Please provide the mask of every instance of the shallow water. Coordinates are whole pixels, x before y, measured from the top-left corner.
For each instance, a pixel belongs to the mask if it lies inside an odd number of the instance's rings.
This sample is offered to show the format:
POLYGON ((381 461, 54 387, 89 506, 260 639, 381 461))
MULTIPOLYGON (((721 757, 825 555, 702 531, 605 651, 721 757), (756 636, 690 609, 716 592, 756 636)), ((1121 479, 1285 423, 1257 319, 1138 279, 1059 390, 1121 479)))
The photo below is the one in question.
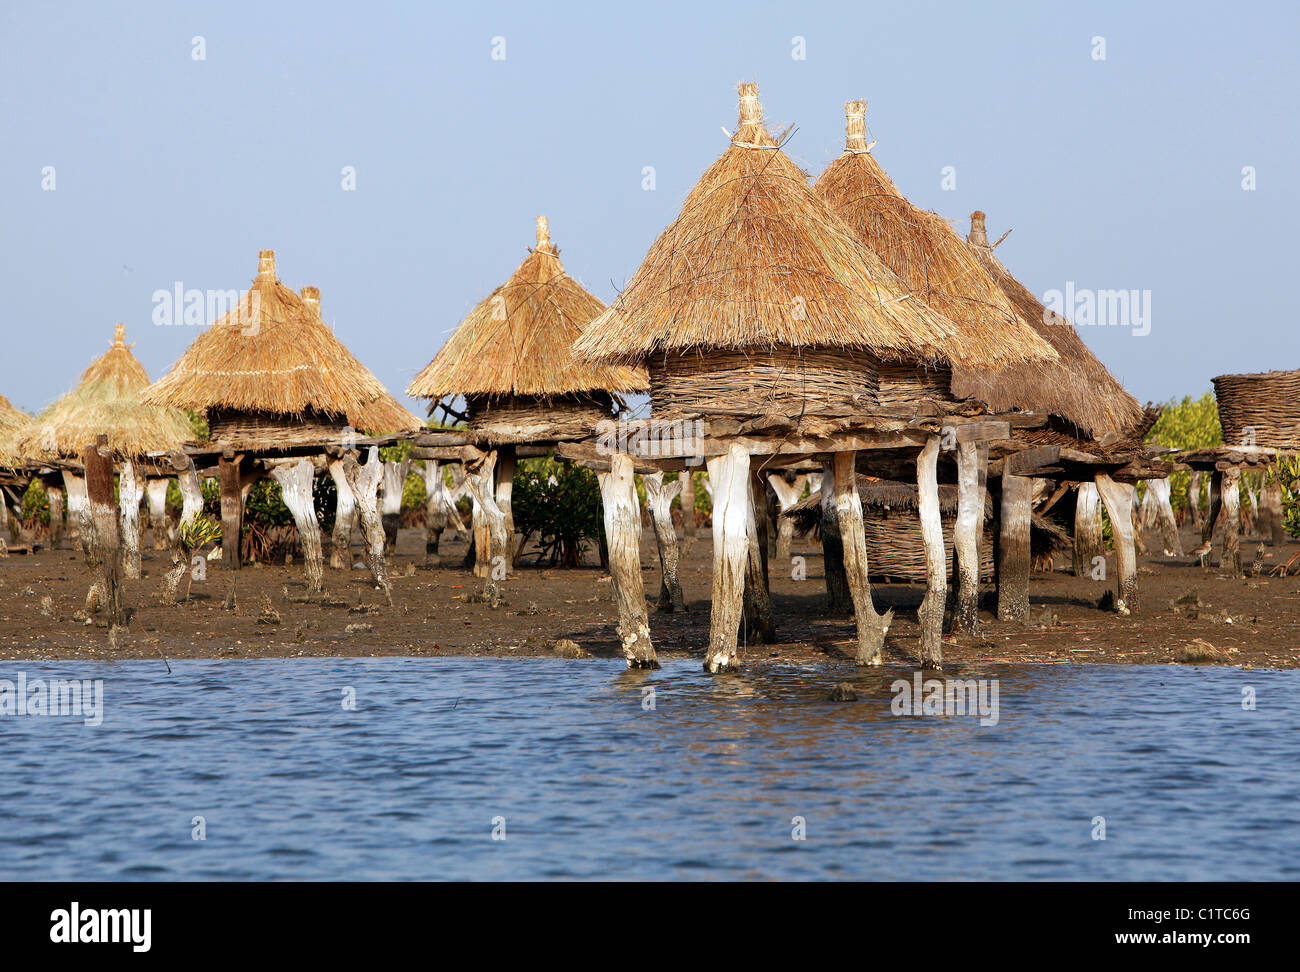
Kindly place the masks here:
POLYGON ((866 674, 850 666, 756 668, 736 676, 710 677, 686 660, 643 675, 606 661, 396 659, 173 662, 139 662, 0 666, 0 679, 66 677, 104 679, 104 723, 91 728, 75 717, 0 716, 5 798, 0 804, 0 879, 504 879, 511 878, 1245 879, 1296 879, 1300 866, 1300 672, 1106 666, 990 667, 961 677, 999 679, 999 722, 985 727, 972 715, 910 717, 891 714, 889 685, 913 672, 891 667, 866 674), (828 702, 829 689, 847 679, 861 694, 857 703, 828 702), (1256 691, 1257 710, 1242 710, 1243 686, 1256 691), (192 839, 196 815, 205 819, 206 840, 192 839), (1093 840, 1097 816, 1105 817, 1106 840, 1093 840), (493 840, 494 818, 504 818, 505 840, 493 840), (346 687, 356 690, 356 709, 341 705, 346 687), (796 816, 804 819, 805 840, 793 839, 796 816))

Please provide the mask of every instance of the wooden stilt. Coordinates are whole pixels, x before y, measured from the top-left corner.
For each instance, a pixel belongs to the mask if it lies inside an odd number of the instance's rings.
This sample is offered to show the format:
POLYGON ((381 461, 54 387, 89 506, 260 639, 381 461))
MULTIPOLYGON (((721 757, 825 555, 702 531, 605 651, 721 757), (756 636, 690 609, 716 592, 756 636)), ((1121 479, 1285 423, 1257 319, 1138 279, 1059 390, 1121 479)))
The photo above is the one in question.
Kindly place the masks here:
POLYGON ((1279 485, 1266 483, 1261 489, 1261 537, 1267 539, 1269 546, 1277 546, 1285 542, 1285 532, 1283 526, 1281 491, 1279 485))
POLYGON ((862 666, 882 665, 884 641, 893 619, 892 608, 880 615, 875 609, 869 579, 869 569, 861 500, 856 481, 856 452, 836 452, 832 458, 833 474, 831 489, 841 539, 846 580, 853 600, 857 634, 856 663, 862 666))
POLYGON ((978 631, 979 577, 980 571, 979 546, 983 523, 987 465, 987 444, 962 441, 957 444, 958 484, 958 511, 953 534, 957 565, 957 595, 954 630, 959 633, 973 635, 978 631))
POLYGON ((426 495, 425 512, 426 524, 425 560, 427 564, 436 565, 440 563, 439 548, 441 535, 447 523, 447 513, 441 500, 446 489, 440 462, 427 458, 424 462, 423 475, 426 495))
POLYGON ((222 528, 222 565, 224 570, 238 570, 240 566, 240 548, 243 505, 240 486, 240 459, 223 455, 218 462, 218 478, 220 494, 220 508, 222 528))
POLYGON ((1170 496, 1170 484, 1168 479, 1154 479, 1146 481, 1148 496, 1152 498, 1155 518, 1161 535, 1163 548, 1167 555, 1182 557, 1184 552, 1176 520, 1172 508, 1170 496))
MULTIPOLYGON (((802 496, 807 477, 801 474, 788 481, 783 474, 770 473, 767 480, 777 497, 780 512, 783 513, 800 500, 802 496)), ((789 562, 794 529, 794 520, 780 515, 777 522, 777 533, 775 557, 783 565, 789 562)))
POLYGON ((1100 473, 1095 475, 1096 488, 1105 506, 1111 525, 1117 560, 1118 581, 1117 612, 1126 615, 1137 610, 1137 565, 1132 512, 1134 501, 1135 487, 1130 484, 1114 482, 1108 474, 1100 473))
POLYGON ((1239 499, 1241 470, 1234 466, 1224 470, 1222 483, 1223 523, 1221 567, 1226 569, 1235 577, 1240 577, 1242 573, 1242 563, 1239 544, 1240 524, 1240 504, 1239 499))
POLYGON ((997 574, 997 607, 999 620, 1017 622, 1025 620, 1029 612, 1029 587, 1031 560, 1031 521, 1034 484, 1031 478, 1005 473, 1002 478, 1000 499, 997 574))
POLYGON ((678 575, 679 554, 677 540, 671 516, 671 506, 674 499, 681 493, 684 473, 676 480, 664 484, 662 471, 643 476, 648 508, 651 514, 651 520, 657 543, 661 570, 661 586, 657 604, 658 610, 665 612, 684 612, 686 608, 678 575))
POLYGON ((1200 529, 1204 522, 1204 512, 1202 504, 1202 479, 1203 475, 1200 470, 1194 470, 1189 474, 1188 489, 1188 506, 1193 526, 1200 529))
POLYGON ((171 566, 164 576, 162 604, 176 605, 179 583, 185 572, 191 568, 190 549, 185 543, 183 538, 186 527, 197 519, 203 508, 203 497, 193 460, 182 452, 171 453, 169 459, 177 474, 177 480, 182 499, 181 517, 171 541, 171 566))
POLYGON ((327 468, 335 487, 337 499, 331 541, 330 566, 335 569, 350 569, 352 565, 351 546, 354 520, 356 516, 356 499, 348 482, 344 461, 339 458, 332 458, 328 461, 327 468))
POLYGON ((920 650, 922 668, 939 671, 942 666, 942 640, 943 622, 946 599, 946 556, 938 494, 937 463, 940 441, 939 436, 931 436, 919 454, 917 461, 918 493, 918 510, 927 566, 927 591, 918 610, 918 620, 921 631, 920 650))
POLYGON ((772 644, 776 639, 771 603, 768 570, 768 536, 766 506, 766 486, 762 475, 750 477, 749 488, 749 499, 746 512, 746 533, 748 549, 746 564, 743 610, 747 631, 748 641, 757 644, 772 644))
POLYGON ((122 598, 122 555, 118 508, 114 501, 114 465, 113 454, 106 435, 100 435, 96 443, 85 446, 82 458, 90 507, 90 538, 91 556, 98 570, 99 606, 105 610, 112 638, 114 630, 126 625, 126 616, 122 598))
POLYGON ((1094 484, 1085 482, 1078 485, 1077 490, 1074 523, 1073 554, 1073 572, 1076 577, 1092 577, 1094 557, 1102 556, 1103 538, 1100 497, 1094 484))
POLYGON ((401 505, 405 482, 409 471, 410 459, 383 463, 382 484, 382 524, 387 549, 395 552, 400 522, 401 505))
POLYGON ((844 568, 843 545, 839 530, 838 515, 835 508, 833 488, 828 488, 834 481, 832 460, 823 460, 820 527, 824 566, 824 575, 830 613, 845 613, 852 608, 852 598, 844 568))
POLYGON ((609 552, 609 563, 619 615, 618 631, 628 668, 658 668, 659 664, 651 642, 639 554, 639 539, 641 524, 631 456, 620 451, 610 454, 610 470, 597 473, 602 497, 604 531, 609 552))
POLYGON ((1222 513, 1222 472, 1216 470, 1211 475, 1209 485, 1209 500, 1201 526, 1202 547, 1204 551, 1200 557, 1200 566, 1205 567, 1209 566, 1211 559, 1211 550, 1215 532, 1219 526, 1222 513))
POLYGON ((90 524, 90 511, 85 478, 64 468, 62 475, 67 503, 67 523, 69 528, 75 527, 78 532, 78 542, 84 554, 89 556, 90 524))
MULTIPOLYGON (((309 459, 304 458, 293 462, 277 463, 270 468, 270 475, 280 486, 284 503, 293 517, 299 536, 299 542, 304 558, 307 586, 310 592, 321 592, 323 584, 324 562, 321 534, 313 500, 314 466, 309 459)), ((223 495, 225 490, 223 469, 223 495)))
POLYGON ((502 551, 507 572, 513 572, 515 559, 518 547, 513 517, 512 504, 513 485, 516 469, 516 447, 512 445, 504 445, 498 448, 498 458, 495 475, 496 482, 495 491, 496 504, 502 512, 506 544, 502 551))
POLYGON ((679 499, 680 513, 682 528, 683 547, 687 547, 694 542, 696 534, 695 485, 696 473, 688 469, 679 474, 679 481, 683 483, 679 499))
POLYGON ((505 580, 508 571, 507 562, 508 541, 504 514, 497 504, 495 496, 495 468, 499 454, 493 450, 475 462, 466 465, 469 492, 473 503, 473 514, 472 518, 475 550, 474 574, 484 579, 484 594, 494 602, 499 597, 498 582, 505 580))
POLYGON ((124 576, 129 579, 139 579, 142 573, 140 506, 143 493, 143 482, 134 462, 126 458, 120 465, 118 491, 122 548, 122 561, 124 576))
POLYGON ((8 545, 13 536, 8 505, 8 497, 4 489, 0 486, 0 558, 9 556, 8 545))
POLYGON ((747 523, 749 502, 750 456, 739 443, 731 442, 726 453, 707 459, 709 479, 712 485, 713 513, 713 567, 710 641, 704 665, 706 671, 717 672, 736 667, 739 629, 743 608, 744 579, 749 549, 747 523))
POLYGON ((376 586, 380 588, 388 604, 392 604, 391 584, 386 565, 384 544, 385 538, 379 510, 378 492, 383 476, 383 465, 376 446, 369 446, 366 464, 359 463, 355 454, 349 453, 343 459, 347 481, 358 507, 363 535, 366 545, 366 562, 376 586))
POLYGON ((164 478, 153 478, 146 481, 145 490, 148 508, 153 550, 166 550, 169 543, 166 509, 166 502, 169 480, 164 478))
POLYGON ((64 496, 62 487, 51 484, 46 487, 50 517, 50 541, 52 549, 58 549, 61 545, 65 527, 64 520, 64 496))

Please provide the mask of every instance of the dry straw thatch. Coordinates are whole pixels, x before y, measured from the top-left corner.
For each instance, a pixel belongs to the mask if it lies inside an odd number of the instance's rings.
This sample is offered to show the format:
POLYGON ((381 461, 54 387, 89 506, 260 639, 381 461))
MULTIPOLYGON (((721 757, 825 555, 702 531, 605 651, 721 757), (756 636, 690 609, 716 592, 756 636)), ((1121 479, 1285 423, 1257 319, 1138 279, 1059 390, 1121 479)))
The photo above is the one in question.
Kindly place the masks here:
POLYGON ((1229 446, 1252 445, 1287 450, 1300 449, 1300 371, 1291 370, 1249 374, 1222 375, 1213 379, 1224 440, 1229 446))
POLYGON ((105 433, 118 458, 138 458, 149 452, 176 449, 193 437, 188 419, 181 409, 144 403, 141 395, 149 385, 148 375, 125 341, 125 326, 119 322, 111 347, 84 371, 76 387, 6 440, 6 450, 25 460, 79 459, 86 445, 105 433))
POLYGON ((995 281, 944 218, 914 206, 903 196, 875 158, 866 140, 866 101, 846 102, 846 151, 820 175, 813 190, 831 205, 864 243, 886 263, 915 298, 962 327, 964 331, 994 345, 1033 349, 1043 357, 1052 357, 1035 331, 1021 320, 995 281))
POLYGON ((235 308, 202 332, 168 374, 148 389, 146 402, 230 414, 252 414, 276 420, 291 429, 295 418, 306 416, 331 416, 363 433, 379 433, 418 428, 421 422, 394 402, 382 383, 349 352, 320 317, 318 301, 315 309, 277 278, 273 250, 260 250, 258 274, 235 308))
POLYGON ((1050 356, 1051 352, 996 334, 977 341, 963 328, 910 297, 904 285, 809 186, 806 174, 787 156, 764 126, 755 84, 740 84, 740 124, 724 154, 706 171, 687 198, 680 213, 654 243, 638 271, 612 306, 586 329, 576 348, 584 356, 598 360, 643 361, 655 355, 699 349, 842 348, 868 351, 885 358, 937 363, 966 359, 989 364, 1022 362, 1050 356))
POLYGON ((551 240, 546 217, 538 217, 537 244, 512 275, 469 313, 430 363, 410 383, 407 394, 437 402, 449 396, 562 396, 594 392, 626 393, 644 391, 648 386, 644 370, 627 366, 594 364, 575 358, 572 347, 586 325, 605 310, 604 304, 567 275, 551 240))
POLYGON ((0 466, 15 466, 20 464, 20 460, 10 451, 10 440, 32 420, 30 416, 16 407, 4 396, 0 394, 0 466))
POLYGON ((983 212, 971 213, 970 251, 979 258, 1025 323, 1033 327, 1057 352, 1057 361, 1038 364, 1031 368, 987 368, 968 361, 953 370, 952 389, 956 396, 979 400, 998 411, 1018 409, 1047 411, 1071 424, 1084 437, 1100 440, 1140 436, 1147 417, 1141 405, 1121 386, 1084 343, 1072 323, 1050 311, 998 261, 988 240, 983 212))

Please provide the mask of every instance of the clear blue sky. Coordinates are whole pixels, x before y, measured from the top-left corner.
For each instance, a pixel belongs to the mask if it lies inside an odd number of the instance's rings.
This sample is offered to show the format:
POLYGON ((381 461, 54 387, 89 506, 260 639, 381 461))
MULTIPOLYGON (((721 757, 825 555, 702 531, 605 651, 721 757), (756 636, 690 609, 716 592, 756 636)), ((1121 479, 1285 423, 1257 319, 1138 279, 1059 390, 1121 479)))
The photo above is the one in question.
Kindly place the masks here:
POLYGON ((972 208, 987 210, 991 237, 1013 229, 998 255, 1038 295, 1073 280, 1078 288, 1151 290, 1151 334, 1137 339, 1125 328, 1084 328, 1083 338, 1140 400, 1203 392, 1220 372, 1300 367, 1300 335, 1285 296, 1296 267, 1295 227, 1300 213, 1300 4, 922 3, 389 4, 245 3, 22 4, 6 0, 0 10, 0 291, 4 292, 0 391, 28 411, 45 407, 106 346, 120 320, 153 378, 172 365, 196 334, 193 328, 152 325, 152 293, 176 284, 203 289, 247 288, 260 248, 275 248, 284 283, 321 286, 324 313, 342 339, 398 396, 471 306, 507 277, 533 241, 535 215, 546 214, 568 270, 606 302, 615 296, 706 166, 726 147, 720 126, 735 127, 737 80, 757 80, 770 123, 799 126, 787 150, 815 176, 842 149, 844 100, 865 96, 876 155, 911 201, 965 224, 972 208), (356 166, 356 191, 341 190, 342 167, 356 166), (1242 167, 1255 166, 1258 189, 1242 191, 1242 167), (641 189, 643 166, 656 167, 656 191, 641 189), (955 166, 957 189, 940 188, 943 167, 955 166), (56 190, 42 191, 43 167, 55 166, 56 190), (1106 60, 1093 60, 1093 36, 1105 37, 1106 60), (193 37, 204 37, 206 60, 192 59, 193 37), (793 37, 805 38, 806 60, 792 58, 793 37), (493 60, 493 37, 505 37, 505 60, 493 60))

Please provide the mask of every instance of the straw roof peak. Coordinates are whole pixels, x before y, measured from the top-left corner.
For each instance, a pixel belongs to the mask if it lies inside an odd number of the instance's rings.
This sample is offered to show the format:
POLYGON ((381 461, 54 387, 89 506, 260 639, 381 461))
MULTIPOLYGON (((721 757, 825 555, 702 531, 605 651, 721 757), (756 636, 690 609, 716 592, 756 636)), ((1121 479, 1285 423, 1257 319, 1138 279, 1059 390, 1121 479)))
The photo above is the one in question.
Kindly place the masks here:
POLYGON ((867 104, 866 100, 852 100, 845 103, 846 123, 846 152, 868 152, 870 147, 866 141, 866 124, 865 120, 867 104))
POLYGON ((512 275, 469 313, 430 363, 410 382, 407 394, 436 401, 452 395, 524 395, 555 396, 599 391, 615 393, 645 391, 649 384, 643 370, 617 365, 595 365, 575 358, 572 347, 590 321, 605 310, 604 304, 566 274, 550 236, 548 219, 542 215, 537 222, 537 244, 512 275))
POLYGON ((259 250, 259 259, 257 275, 258 279, 268 279, 278 281, 278 278, 276 274, 275 251, 270 249, 259 250))

